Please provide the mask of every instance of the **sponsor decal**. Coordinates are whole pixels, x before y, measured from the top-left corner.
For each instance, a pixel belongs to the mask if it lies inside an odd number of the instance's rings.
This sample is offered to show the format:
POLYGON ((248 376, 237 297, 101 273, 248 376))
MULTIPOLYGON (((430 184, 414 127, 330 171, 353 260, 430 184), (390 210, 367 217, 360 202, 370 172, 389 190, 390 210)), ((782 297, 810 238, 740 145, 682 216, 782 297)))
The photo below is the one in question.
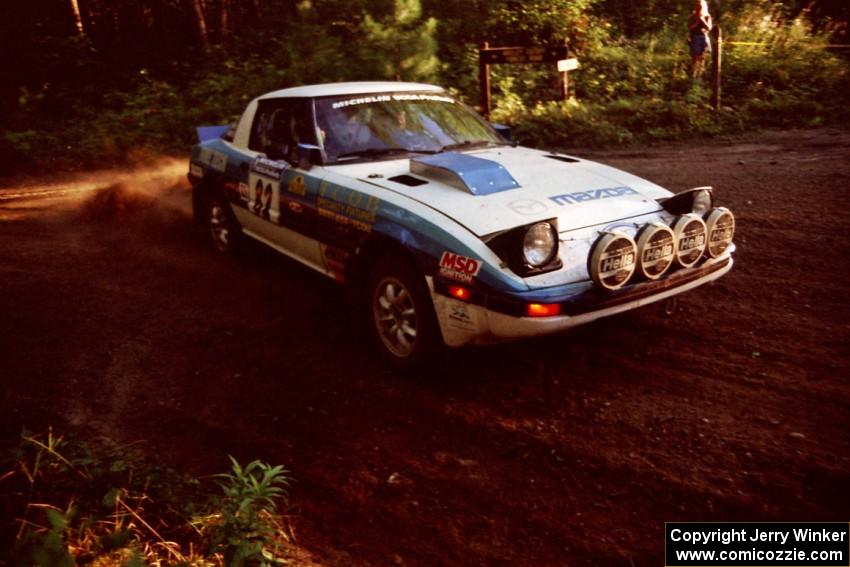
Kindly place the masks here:
POLYGON ((324 260, 327 269, 337 281, 344 282, 345 276, 345 267, 350 257, 350 253, 334 246, 322 245, 322 253, 324 260))
POLYGON ((306 188, 303 176, 299 175, 289 181, 287 188, 289 192, 303 196, 307 195, 306 194, 306 188))
POLYGON ((352 227, 363 232, 370 232, 377 217, 377 212, 380 206, 380 199, 357 191, 340 186, 333 186, 326 182, 322 182, 317 199, 317 209, 320 217, 330 219, 339 225, 352 227))
POLYGON ((204 170, 201 166, 194 163, 190 163, 190 174, 196 177, 203 178, 204 174, 204 170))
POLYGON ((616 187, 612 188, 606 188, 562 194, 547 197, 552 201, 561 206, 575 204, 583 202, 608 198, 613 198, 628 195, 640 195, 637 191, 629 187, 616 187))
POLYGON ((452 253, 448 251, 444 251, 439 262, 439 273, 441 276, 465 283, 471 283, 480 270, 482 264, 479 260, 452 253))
POLYGON ((264 183, 263 180, 258 178, 256 182, 255 191, 255 196, 252 211, 256 214, 267 220, 270 220, 270 211, 275 191, 271 183, 264 183))
POLYGON ((250 201, 250 196, 249 187, 247 183, 241 182, 238 185, 239 194, 241 199, 245 201, 250 201))
POLYGON ((279 180, 284 172, 289 169, 289 165, 284 162, 273 161, 262 157, 257 157, 251 164, 251 171, 272 179, 279 180))
POLYGON ((227 164, 227 155, 221 152, 207 148, 201 148, 199 156, 199 161, 207 165, 212 169, 219 172, 224 172, 227 164))
POLYGON ((528 199, 524 199, 510 202, 507 206, 518 214, 525 216, 536 216, 545 213, 548 209, 547 205, 539 201, 528 199))
POLYGON ((430 94, 420 94, 412 93, 400 94, 374 95, 353 98, 336 102, 331 105, 333 109, 343 108, 351 106, 381 102, 414 100, 415 101, 435 101, 451 103, 455 103, 455 100, 450 97, 444 95, 430 94))
POLYGON ((447 304, 445 313, 449 326, 455 329, 463 331, 473 332, 477 331, 477 324, 473 315, 468 305, 464 303, 456 301, 452 301, 447 304))
POLYGON ((297 214, 301 214, 304 210, 304 206, 299 202, 292 200, 287 201, 287 206, 290 211, 297 214))

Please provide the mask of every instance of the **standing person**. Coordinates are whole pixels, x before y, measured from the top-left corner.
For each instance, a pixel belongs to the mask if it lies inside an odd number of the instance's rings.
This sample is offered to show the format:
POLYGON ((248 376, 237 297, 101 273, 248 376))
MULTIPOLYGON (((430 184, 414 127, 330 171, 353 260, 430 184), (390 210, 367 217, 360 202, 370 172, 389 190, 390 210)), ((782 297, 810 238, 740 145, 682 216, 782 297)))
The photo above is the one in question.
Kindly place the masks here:
POLYGON ((691 77, 696 78, 701 76, 704 70, 706 57, 707 53, 711 52, 711 46, 708 34, 712 27, 712 21, 708 9, 707 0, 695 0, 694 4, 694 8, 688 19, 688 32, 689 30, 688 42, 690 47, 691 61, 691 77))

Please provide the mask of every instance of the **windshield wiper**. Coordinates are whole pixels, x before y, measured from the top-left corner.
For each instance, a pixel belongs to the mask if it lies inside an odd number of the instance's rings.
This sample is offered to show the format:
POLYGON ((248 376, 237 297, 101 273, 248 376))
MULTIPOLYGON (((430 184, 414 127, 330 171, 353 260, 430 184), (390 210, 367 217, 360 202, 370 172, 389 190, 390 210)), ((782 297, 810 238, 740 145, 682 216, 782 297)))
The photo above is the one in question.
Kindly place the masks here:
POLYGON ((443 145, 438 152, 443 152, 458 149, 464 149, 476 146, 493 144, 494 145, 506 145, 506 143, 499 142, 491 140, 464 140, 464 141, 443 145))
POLYGON ((368 148, 360 150, 348 152, 338 155, 337 159, 341 158, 356 157, 372 157, 384 155, 390 155, 398 153, 415 153, 417 150, 399 147, 389 147, 387 148, 368 148))

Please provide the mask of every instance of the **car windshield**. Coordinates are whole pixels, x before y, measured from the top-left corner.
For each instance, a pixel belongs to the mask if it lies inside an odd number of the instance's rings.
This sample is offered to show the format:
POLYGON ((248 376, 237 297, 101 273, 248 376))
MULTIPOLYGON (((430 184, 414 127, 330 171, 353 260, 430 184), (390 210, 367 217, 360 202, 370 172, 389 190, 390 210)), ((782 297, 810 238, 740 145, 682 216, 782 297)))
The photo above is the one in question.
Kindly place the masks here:
POLYGON ((329 163, 365 158, 388 157, 409 152, 418 153, 433 153, 505 142, 483 119, 468 107, 441 93, 416 93, 404 92, 324 98, 316 100, 316 119, 320 137, 329 163))

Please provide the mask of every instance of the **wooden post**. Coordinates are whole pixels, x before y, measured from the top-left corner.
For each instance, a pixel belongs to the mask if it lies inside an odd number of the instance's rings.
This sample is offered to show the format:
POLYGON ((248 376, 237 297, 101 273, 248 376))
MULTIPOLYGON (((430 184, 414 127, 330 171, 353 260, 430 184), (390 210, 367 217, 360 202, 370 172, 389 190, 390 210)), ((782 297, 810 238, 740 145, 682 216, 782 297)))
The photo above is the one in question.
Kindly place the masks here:
MULTIPOLYGON (((564 102, 567 102, 569 98, 569 86, 568 71, 564 70, 561 74, 562 74, 562 97, 564 102)), ((564 43, 565 47, 567 44, 567 40, 564 43)))
MULTIPOLYGON (((489 118, 492 108, 490 77, 490 66, 484 63, 482 58, 481 51, 479 51, 479 74, 480 96, 480 101, 482 112, 485 118, 489 118)), ((486 41, 480 45, 481 49, 489 49, 489 42, 486 41)))
POLYGON ((722 51, 723 40, 720 26, 716 26, 711 30, 711 35, 713 40, 712 61, 712 90, 711 101, 712 107, 718 111, 721 105, 722 51))

